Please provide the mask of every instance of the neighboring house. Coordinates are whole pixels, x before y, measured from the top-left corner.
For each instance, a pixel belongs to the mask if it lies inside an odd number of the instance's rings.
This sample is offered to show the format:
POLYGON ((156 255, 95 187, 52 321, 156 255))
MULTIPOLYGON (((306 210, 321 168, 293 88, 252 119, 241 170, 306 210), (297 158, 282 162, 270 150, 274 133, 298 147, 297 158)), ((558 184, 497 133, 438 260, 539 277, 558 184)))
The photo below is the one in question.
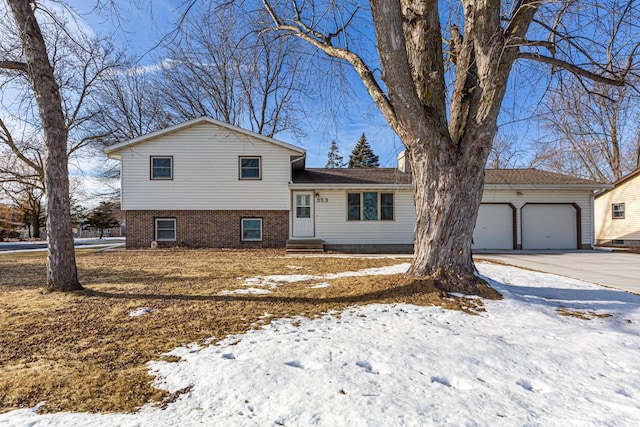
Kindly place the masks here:
POLYGON ((627 246, 640 246, 640 168, 614 183, 612 189, 597 195, 595 199, 596 237, 596 244, 600 245, 627 246))
MULTIPOLYGON (((414 238, 415 210, 413 204, 411 176, 401 152, 397 168, 327 169, 305 168, 305 149, 247 131, 209 118, 202 117, 113 146, 106 150, 108 155, 121 161, 121 205, 126 214, 127 248, 148 247, 155 241, 160 245, 183 245, 189 247, 220 247, 239 248, 296 246, 302 242, 324 245, 325 249, 368 252, 385 251, 411 251, 414 238)), ((474 249, 568 249, 589 248, 593 242, 593 194, 608 186, 591 181, 533 169, 487 170, 484 195, 474 235, 474 249)))

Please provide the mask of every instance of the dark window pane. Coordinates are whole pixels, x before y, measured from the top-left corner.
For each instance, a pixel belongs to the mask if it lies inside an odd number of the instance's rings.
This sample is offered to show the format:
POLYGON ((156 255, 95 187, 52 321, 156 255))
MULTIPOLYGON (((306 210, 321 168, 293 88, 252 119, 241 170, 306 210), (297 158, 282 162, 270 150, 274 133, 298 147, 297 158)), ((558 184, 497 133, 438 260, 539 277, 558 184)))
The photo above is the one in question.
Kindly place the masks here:
POLYGON ((241 158, 242 167, 245 168, 259 168, 259 159, 257 158, 243 158, 242 160, 241 158))
POLYGON ((380 195, 381 205, 380 213, 381 217, 380 220, 393 220, 393 193, 383 193, 380 195))
POLYGON ((173 229, 167 230, 161 230, 159 229, 157 233, 157 238, 159 239, 174 240, 175 238, 175 233, 173 229))
POLYGON ((363 220, 378 220, 378 192, 363 192, 363 220))
POLYGON ((171 158, 154 158, 153 160, 153 164, 154 168, 170 168, 171 166, 171 158))
POLYGON ((348 220, 360 220, 360 193, 348 193, 348 220))
POLYGON ((172 220, 158 220, 157 223, 157 228, 160 229, 168 229, 173 230, 175 222, 172 220))
POLYGON ((296 210, 296 217, 299 218, 309 218, 311 217, 310 212, 311 211, 310 207, 297 207, 296 210))
POLYGON ((260 177, 260 173, 259 169, 242 169, 242 178, 258 178, 260 177))

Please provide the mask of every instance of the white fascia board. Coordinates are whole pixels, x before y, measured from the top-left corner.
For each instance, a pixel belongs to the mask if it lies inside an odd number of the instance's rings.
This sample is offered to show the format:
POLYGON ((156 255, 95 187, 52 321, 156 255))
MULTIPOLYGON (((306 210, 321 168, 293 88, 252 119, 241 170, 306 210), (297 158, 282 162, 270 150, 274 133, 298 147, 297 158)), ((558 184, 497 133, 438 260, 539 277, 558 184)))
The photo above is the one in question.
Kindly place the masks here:
POLYGON ((110 157, 115 158, 119 158, 116 152, 128 147, 145 142, 146 141, 161 136, 176 132, 189 127, 203 123, 207 123, 219 126, 227 129, 236 132, 285 148, 298 153, 302 155, 306 153, 305 149, 268 137, 249 131, 233 125, 216 120, 207 116, 197 118, 156 131, 138 137, 109 147, 104 150, 105 154, 110 157))

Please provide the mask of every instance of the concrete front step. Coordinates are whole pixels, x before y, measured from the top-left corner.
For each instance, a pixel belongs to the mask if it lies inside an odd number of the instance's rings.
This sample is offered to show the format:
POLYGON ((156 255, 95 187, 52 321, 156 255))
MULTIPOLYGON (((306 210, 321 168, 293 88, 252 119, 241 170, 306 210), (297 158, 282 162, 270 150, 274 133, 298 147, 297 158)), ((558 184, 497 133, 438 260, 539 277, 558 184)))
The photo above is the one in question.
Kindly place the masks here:
POLYGON ((289 239, 286 243, 286 249, 287 253, 291 253, 318 252, 324 252, 324 245, 323 240, 319 239, 289 239))

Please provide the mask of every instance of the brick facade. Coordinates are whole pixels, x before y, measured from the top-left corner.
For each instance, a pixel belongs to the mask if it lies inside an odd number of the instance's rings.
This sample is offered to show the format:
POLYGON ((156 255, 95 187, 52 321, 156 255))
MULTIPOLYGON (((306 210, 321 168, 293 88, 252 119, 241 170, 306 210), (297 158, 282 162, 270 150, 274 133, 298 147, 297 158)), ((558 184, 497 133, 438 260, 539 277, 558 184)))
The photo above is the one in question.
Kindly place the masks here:
POLYGON ((264 248, 285 247, 289 232, 289 210, 272 210, 266 211, 256 210, 211 211, 199 210, 138 210, 126 212, 126 222, 127 226, 126 243, 126 248, 149 248, 155 237, 155 218, 176 218, 176 242, 158 242, 160 247, 181 246, 192 248, 264 248), (242 218, 262 218, 262 241, 241 241, 241 222, 242 218))

